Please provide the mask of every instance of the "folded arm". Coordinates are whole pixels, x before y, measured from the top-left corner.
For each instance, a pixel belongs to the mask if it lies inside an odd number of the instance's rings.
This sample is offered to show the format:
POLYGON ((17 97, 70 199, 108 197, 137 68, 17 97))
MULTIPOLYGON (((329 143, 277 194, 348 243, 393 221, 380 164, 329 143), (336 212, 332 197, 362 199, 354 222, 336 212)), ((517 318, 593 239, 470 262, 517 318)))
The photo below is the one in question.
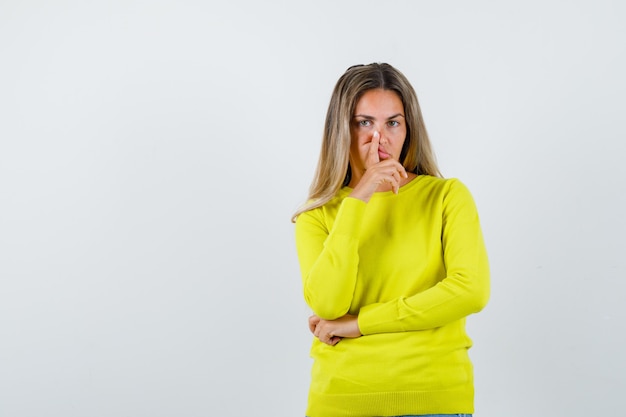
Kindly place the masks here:
POLYGON ((305 300, 314 313, 322 319, 331 320, 344 316, 348 311, 352 303, 357 277, 359 258, 358 252, 360 227, 364 212, 366 203, 354 198, 345 198, 341 204, 334 222, 329 230, 322 218, 317 216, 324 216, 321 210, 301 214, 296 221, 296 243, 301 270, 305 300))
POLYGON ((439 327, 479 311, 486 305, 489 295, 489 272, 487 256, 478 216, 474 202, 468 190, 459 181, 450 181, 450 185, 443 199, 442 228, 442 245, 446 274, 445 278, 434 286, 424 291, 382 303, 374 303, 361 308, 358 320, 360 330, 364 335, 378 333, 409 331, 416 331, 439 327))

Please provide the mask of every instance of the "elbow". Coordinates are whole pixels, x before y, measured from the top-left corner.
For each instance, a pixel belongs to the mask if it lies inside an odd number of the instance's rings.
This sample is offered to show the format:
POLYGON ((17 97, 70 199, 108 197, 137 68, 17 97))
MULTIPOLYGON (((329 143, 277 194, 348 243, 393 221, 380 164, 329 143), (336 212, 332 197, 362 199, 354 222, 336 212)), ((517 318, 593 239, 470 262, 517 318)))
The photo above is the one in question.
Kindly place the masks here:
POLYGON ((489 300, 490 295, 488 288, 483 290, 474 292, 470 300, 470 308, 473 313, 477 313, 483 310, 486 306, 489 300))
POLYGON ((472 313, 477 313, 483 310, 486 306, 489 300, 490 295, 489 279, 487 275, 483 285, 476 286, 470 291, 468 293, 467 301, 469 309, 472 313))
POLYGON ((334 320, 344 316, 349 312, 349 304, 343 303, 336 300, 332 300, 328 297, 324 297, 322 298, 314 296, 305 292, 305 300, 307 304, 312 310, 315 315, 325 320, 334 320))

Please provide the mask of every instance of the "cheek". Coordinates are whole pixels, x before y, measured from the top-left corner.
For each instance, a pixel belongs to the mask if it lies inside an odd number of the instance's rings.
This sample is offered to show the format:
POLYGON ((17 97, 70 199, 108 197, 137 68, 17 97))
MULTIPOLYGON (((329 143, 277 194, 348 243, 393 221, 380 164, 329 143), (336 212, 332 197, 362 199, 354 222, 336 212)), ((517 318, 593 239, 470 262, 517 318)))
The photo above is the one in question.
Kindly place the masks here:
POLYGON ((355 157, 359 155, 360 154, 361 144, 360 140, 357 136, 353 136, 351 141, 350 148, 350 152, 351 156, 355 157))
POLYGON ((395 145, 396 150, 397 148, 398 156, 399 156, 402 149, 406 140, 406 130, 403 131, 398 133, 394 139, 395 145))
POLYGON ((394 137, 398 139, 403 140, 406 136, 407 132, 406 128, 402 128, 394 131, 394 137))
POLYGON ((405 129, 401 129, 397 134, 397 138, 400 142, 404 142, 407 136, 407 130, 405 129))
POLYGON ((371 140, 369 136, 365 133, 360 133, 356 132, 352 134, 351 141, 351 149, 360 149, 365 146, 369 145, 369 143, 371 140))

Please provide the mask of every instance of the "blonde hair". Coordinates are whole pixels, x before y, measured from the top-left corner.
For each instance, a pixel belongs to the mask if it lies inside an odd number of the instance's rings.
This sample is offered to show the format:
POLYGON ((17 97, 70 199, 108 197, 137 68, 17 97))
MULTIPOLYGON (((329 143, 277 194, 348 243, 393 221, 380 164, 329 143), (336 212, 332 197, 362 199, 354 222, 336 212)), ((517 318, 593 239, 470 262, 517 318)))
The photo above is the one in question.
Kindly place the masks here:
POLYGON ((356 65, 348 68, 335 85, 327 111, 323 134, 321 151, 313 181, 310 187, 307 202, 296 211, 292 218, 292 222, 303 212, 322 206, 335 196, 340 189, 349 183, 351 174, 349 163, 349 155, 351 140, 350 125, 357 102, 366 91, 374 89, 390 90, 396 92, 403 103, 407 127, 407 134, 400 157, 400 161, 407 171, 420 175, 428 175, 441 177, 423 120, 416 93, 410 83, 402 73, 387 63, 373 63, 368 65, 356 65))

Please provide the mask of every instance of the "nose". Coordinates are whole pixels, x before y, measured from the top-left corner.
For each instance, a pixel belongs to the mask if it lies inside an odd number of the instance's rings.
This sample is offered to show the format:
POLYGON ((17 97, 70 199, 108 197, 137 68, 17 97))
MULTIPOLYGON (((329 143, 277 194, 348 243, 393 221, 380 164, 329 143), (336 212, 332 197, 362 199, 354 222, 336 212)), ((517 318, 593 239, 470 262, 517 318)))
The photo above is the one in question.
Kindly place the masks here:
POLYGON ((379 131, 380 138, 379 141, 380 144, 384 144, 383 145, 388 143, 388 138, 387 140, 386 135, 383 134, 382 131, 379 131))

